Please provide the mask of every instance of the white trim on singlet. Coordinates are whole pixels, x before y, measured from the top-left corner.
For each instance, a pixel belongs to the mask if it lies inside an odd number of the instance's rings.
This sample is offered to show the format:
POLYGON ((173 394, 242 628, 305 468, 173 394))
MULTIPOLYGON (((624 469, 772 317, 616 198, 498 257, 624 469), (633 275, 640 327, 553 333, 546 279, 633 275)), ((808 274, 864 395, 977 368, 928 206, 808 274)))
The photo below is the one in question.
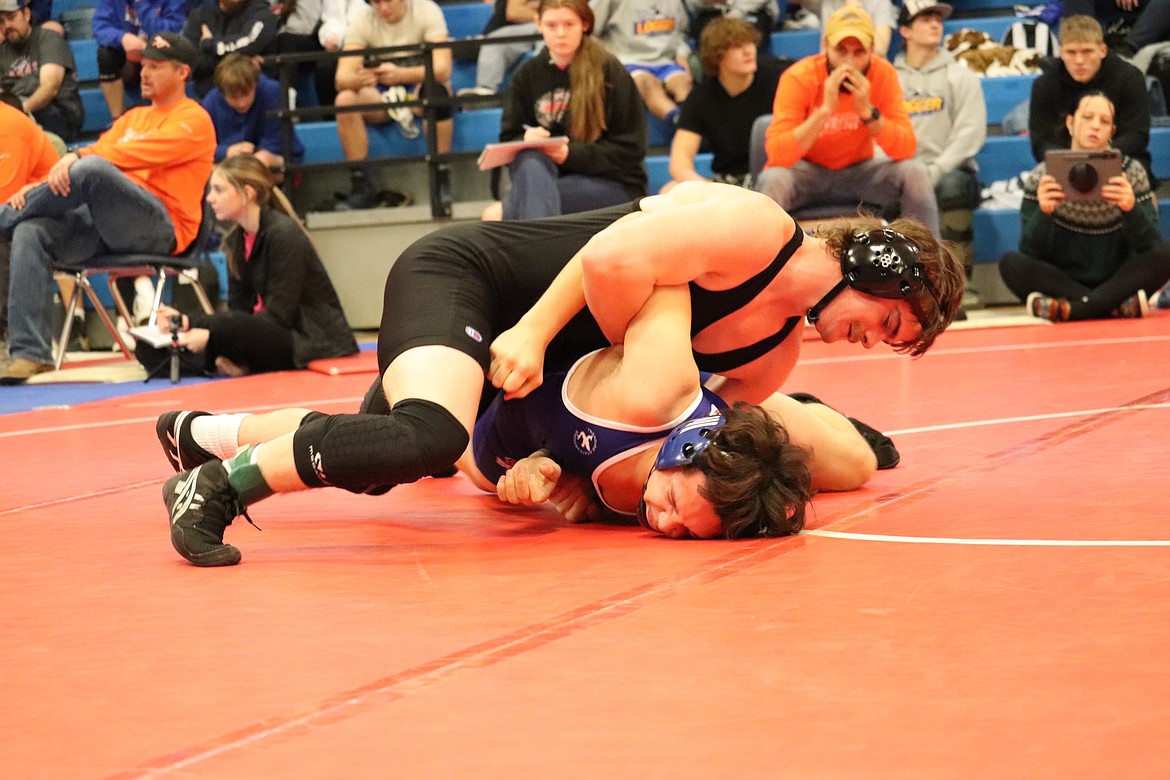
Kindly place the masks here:
MULTIPOLYGON (((569 397, 567 388, 570 380, 583 361, 602 350, 595 350, 576 361, 566 373, 561 388, 562 403, 569 412, 584 422, 604 426, 613 430, 637 433, 662 433, 662 440, 673 429, 687 420, 705 400, 702 385, 698 388, 692 402, 674 420, 659 426, 639 426, 613 421, 587 413, 580 409, 569 397)), ((598 498, 609 510, 622 515, 635 516, 636 512, 629 512, 617 509, 606 502, 599 485, 599 480, 604 471, 612 465, 642 452, 647 449, 661 445, 661 440, 647 442, 632 449, 621 452, 605 460, 594 469, 590 477, 598 498)))

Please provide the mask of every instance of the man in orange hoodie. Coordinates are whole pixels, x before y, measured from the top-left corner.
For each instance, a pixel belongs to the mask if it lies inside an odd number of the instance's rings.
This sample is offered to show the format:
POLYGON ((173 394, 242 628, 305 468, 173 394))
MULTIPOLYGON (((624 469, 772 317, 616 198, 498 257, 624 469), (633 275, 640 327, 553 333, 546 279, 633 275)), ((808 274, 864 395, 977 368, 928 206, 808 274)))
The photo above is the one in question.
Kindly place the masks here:
POLYGON ((782 74, 774 101, 773 118, 766 135, 767 164, 756 186, 790 212, 809 205, 870 202, 882 205, 900 204, 901 216, 919 220, 937 236, 939 231, 938 211, 928 170, 914 158, 917 143, 896 71, 888 61, 873 55, 874 23, 864 10, 850 5, 832 14, 824 28, 823 52, 800 60, 782 74), (875 144, 884 151, 888 159, 874 159, 875 144))
POLYGON ((197 234, 201 220, 203 191, 212 167, 216 139, 212 120, 199 104, 184 94, 197 53, 193 44, 176 33, 160 33, 144 48, 140 89, 151 105, 127 111, 91 146, 66 154, 50 171, 45 183, 17 195, 0 210, 0 237, 13 242, 9 302, 9 346, 13 361, 0 372, 0 384, 15 384, 52 368, 51 325, 53 267, 58 264, 81 263, 101 254, 135 252, 171 254, 184 250, 197 234))
MULTIPOLYGON (((33 183, 43 181, 59 156, 45 132, 25 113, 19 99, 9 93, 0 93, 0 138, 4 139, 0 152, 0 204, 5 203, 15 194, 33 183)), ((0 357, 7 357, 7 299, 10 258, 10 244, 0 238, 0 357)))

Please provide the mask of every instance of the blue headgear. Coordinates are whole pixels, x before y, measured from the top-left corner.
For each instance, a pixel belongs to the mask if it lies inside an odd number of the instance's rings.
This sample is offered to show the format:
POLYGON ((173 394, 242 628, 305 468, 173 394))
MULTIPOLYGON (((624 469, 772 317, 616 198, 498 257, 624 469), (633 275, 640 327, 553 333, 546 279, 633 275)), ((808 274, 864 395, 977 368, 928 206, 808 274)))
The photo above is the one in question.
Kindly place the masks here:
MULTIPOLYGON (((666 470, 690 465, 712 444, 719 431, 726 424, 726 418, 717 414, 691 420, 676 427, 663 442, 654 465, 654 470, 666 470)), ((646 519, 646 509, 644 500, 640 500, 637 515, 639 523, 646 528, 650 527, 646 519)))
POLYGON ((721 428, 725 425, 726 420, 720 413, 706 417, 693 419, 675 428, 665 440, 660 448, 655 464, 655 469, 664 470, 690 465, 711 444, 721 428))
POLYGON ((941 311, 938 295, 919 259, 919 248, 903 235, 889 228, 883 228, 855 234, 844 246, 841 253, 842 280, 807 312, 808 321, 815 324, 824 308, 848 286, 866 294, 885 299, 907 299, 920 323, 925 327, 928 317, 923 305, 923 297, 929 297, 941 311))

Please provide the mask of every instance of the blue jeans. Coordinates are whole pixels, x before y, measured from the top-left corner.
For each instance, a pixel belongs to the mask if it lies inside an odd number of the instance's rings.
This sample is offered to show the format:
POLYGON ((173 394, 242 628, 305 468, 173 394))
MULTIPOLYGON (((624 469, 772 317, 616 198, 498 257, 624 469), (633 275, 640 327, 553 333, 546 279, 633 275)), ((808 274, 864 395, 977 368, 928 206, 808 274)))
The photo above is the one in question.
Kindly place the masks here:
POLYGON ((871 159, 837 170, 832 170, 801 160, 791 167, 768 167, 762 171, 757 181, 756 189, 770 197, 789 212, 811 205, 865 201, 883 205, 900 204, 901 216, 919 220, 937 237, 939 233, 939 213, 928 171, 923 164, 915 160, 894 161, 887 159, 871 159))
MULTIPOLYGON (((523 41, 493 45, 482 45, 477 56, 477 86, 498 91, 507 76, 528 53, 532 51, 537 42, 523 41)), ((508 24, 487 34, 487 38, 534 34, 538 33, 535 23, 508 24)))
POLYGON ((82 265, 101 254, 137 252, 167 255, 175 249, 174 225, 162 201, 129 179, 111 163, 99 157, 90 157, 77 161, 69 170, 71 189, 67 196, 54 195, 46 184, 29 191, 24 209, 0 208, 0 237, 12 240, 8 314, 10 354, 39 363, 52 363, 52 337, 53 269, 62 265, 82 265))
POLYGON ((512 188, 503 196, 503 220, 532 219, 570 214, 619 204, 634 200, 620 183, 601 177, 578 174, 561 174, 555 163, 540 150, 521 151, 508 167, 512 188))

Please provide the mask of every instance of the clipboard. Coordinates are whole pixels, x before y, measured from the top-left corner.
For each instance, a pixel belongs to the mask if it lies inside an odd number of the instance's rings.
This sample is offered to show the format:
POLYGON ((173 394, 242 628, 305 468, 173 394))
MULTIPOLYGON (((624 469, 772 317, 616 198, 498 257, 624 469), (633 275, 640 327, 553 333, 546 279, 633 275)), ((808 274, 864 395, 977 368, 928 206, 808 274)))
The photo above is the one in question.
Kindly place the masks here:
POLYGON ((142 325, 129 328, 129 332, 137 340, 144 341, 153 347, 158 348, 170 347, 171 343, 171 335, 158 330, 157 326, 142 325))
POLYGON ((477 161, 479 170, 484 171, 512 162, 518 153, 523 150, 553 148, 567 144, 569 140, 567 136, 557 136, 549 138, 527 141, 520 141, 486 144, 477 161))

